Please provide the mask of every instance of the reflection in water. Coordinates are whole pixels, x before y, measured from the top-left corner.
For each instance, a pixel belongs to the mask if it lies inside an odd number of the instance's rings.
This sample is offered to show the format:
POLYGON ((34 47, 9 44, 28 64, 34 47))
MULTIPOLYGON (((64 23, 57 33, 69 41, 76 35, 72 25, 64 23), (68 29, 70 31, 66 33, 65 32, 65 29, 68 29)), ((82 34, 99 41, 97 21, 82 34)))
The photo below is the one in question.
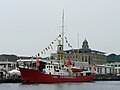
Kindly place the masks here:
POLYGON ((119 90, 120 86, 120 81, 95 81, 97 82, 85 83, 66 83, 52 84, 35 84, 25 85, 18 83, 15 84, 11 83, 0 84, 0 90, 119 90))

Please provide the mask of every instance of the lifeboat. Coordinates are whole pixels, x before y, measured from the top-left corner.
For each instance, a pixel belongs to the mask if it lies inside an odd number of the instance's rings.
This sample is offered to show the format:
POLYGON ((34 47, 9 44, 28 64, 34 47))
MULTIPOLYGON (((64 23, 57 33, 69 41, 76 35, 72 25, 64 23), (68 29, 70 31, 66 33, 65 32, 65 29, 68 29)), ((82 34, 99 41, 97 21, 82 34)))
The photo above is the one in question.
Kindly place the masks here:
POLYGON ((82 72, 83 70, 84 69, 78 68, 71 68, 72 72, 82 72))

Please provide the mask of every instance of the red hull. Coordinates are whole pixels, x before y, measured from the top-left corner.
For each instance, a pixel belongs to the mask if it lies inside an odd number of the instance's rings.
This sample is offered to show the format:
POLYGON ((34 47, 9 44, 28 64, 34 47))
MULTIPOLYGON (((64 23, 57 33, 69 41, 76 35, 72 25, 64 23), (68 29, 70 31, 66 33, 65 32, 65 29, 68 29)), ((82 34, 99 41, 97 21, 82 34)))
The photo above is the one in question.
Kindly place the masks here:
POLYGON ((77 77, 73 76, 63 76, 57 75, 43 74, 39 71, 37 70, 28 69, 24 68, 20 68, 21 76, 22 76, 22 80, 23 82, 21 83, 27 83, 25 84, 32 83, 57 83, 72 82, 88 82, 92 80, 95 76, 96 75, 92 74, 88 76, 75 76, 77 77))

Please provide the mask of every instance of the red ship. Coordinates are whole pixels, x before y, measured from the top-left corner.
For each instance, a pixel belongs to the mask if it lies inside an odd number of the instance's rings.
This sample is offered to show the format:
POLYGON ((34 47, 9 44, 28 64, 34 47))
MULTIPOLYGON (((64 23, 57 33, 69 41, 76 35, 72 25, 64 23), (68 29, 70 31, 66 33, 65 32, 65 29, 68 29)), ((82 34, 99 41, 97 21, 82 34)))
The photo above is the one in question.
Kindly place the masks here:
MULTIPOLYGON (((65 64, 63 56, 64 53, 63 52, 64 35, 64 14, 63 12, 62 23, 62 35, 59 35, 63 37, 61 39, 62 43, 61 45, 60 40, 57 41, 59 41, 57 53, 58 55, 56 56, 58 56, 56 61, 58 62, 56 63, 50 60, 50 62, 45 62, 44 65, 40 64, 44 62, 37 60, 36 66, 40 67, 36 69, 23 68, 19 68, 19 69, 21 73, 22 79, 22 83, 27 83, 25 84, 32 83, 56 83, 73 82, 88 82, 92 80, 95 76, 95 75, 93 72, 92 74, 90 70, 85 70, 81 68, 80 67, 80 66, 77 67, 71 64, 70 59, 70 57, 68 57, 68 61, 67 63, 69 64, 65 65, 65 64)), ((71 47, 70 44, 69 46, 71 47)))
POLYGON ((90 82, 95 76, 95 74, 90 74, 90 72, 87 76, 87 72, 85 76, 84 77, 84 73, 83 76, 81 75, 74 76, 76 75, 73 76, 69 75, 61 75, 47 74, 42 73, 38 70, 34 70, 25 68, 20 68, 20 70, 22 78, 22 83, 26 84, 33 83, 57 83, 72 82, 90 82))
POLYGON ((65 62, 60 62, 56 60, 48 61, 37 59, 36 64, 37 68, 35 69, 26 68, 20 67, 19 69, 21 73, 22 79, 22 83, 26 84, 33 83, 57 83, 72 82, 90 82, 95 76, 96 75, 89 70, 83 69, 78 66, 79 67, 74 66, 73 68, 73 66, 70 62, 70 58, 68 58, 68 61, 66 65, 65 62))

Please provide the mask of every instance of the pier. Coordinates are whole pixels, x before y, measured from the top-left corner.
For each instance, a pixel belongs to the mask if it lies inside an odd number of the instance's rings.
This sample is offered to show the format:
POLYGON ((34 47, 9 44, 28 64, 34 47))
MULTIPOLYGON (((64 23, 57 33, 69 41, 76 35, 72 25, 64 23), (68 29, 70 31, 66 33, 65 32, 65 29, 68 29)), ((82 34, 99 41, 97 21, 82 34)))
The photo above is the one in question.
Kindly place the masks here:
POLYGON ((97 74, 93 80, 94 81, 120 81, 120 76, 118 76, 114 74, 104 74, 106 75, 102 74, 98 74, 98 76, 97 74))
POLYGON ((9 78, 7 79, 3 78, 5 79, 0 79, 0 83, 21 83, 21 78, 15 79, 9 78))

